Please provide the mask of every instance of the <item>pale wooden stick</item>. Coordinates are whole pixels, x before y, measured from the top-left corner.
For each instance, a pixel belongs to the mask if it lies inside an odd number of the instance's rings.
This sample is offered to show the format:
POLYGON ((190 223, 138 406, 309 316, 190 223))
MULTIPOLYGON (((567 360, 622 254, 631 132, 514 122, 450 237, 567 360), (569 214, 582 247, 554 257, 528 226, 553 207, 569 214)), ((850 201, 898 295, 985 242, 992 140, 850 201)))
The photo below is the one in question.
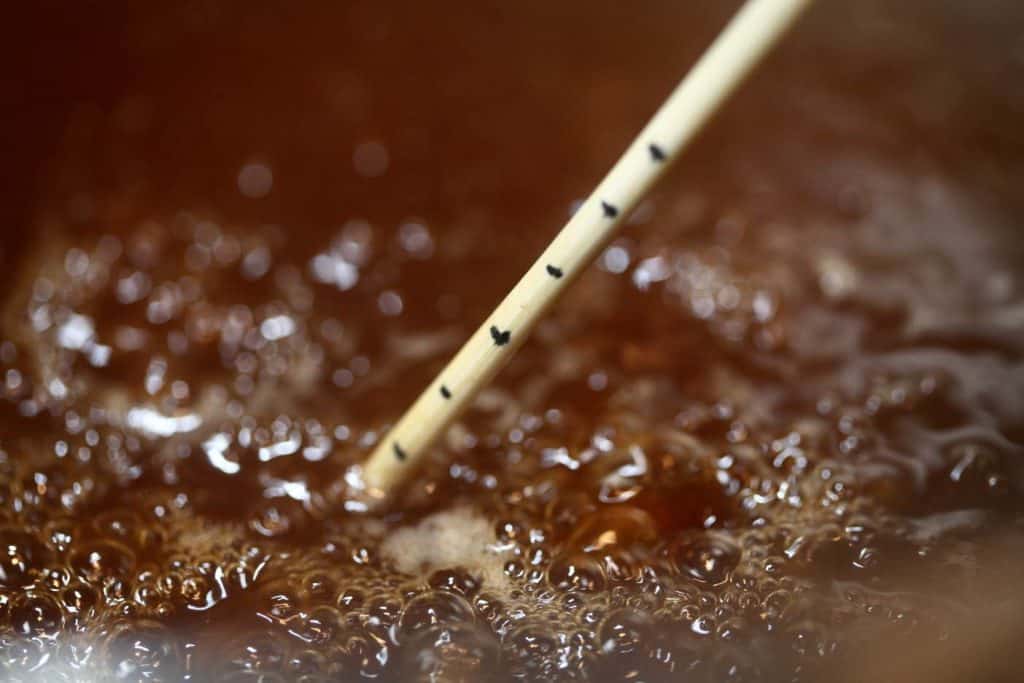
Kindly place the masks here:
POLYGON ((612 237, 617 227, 727 97, 811 0, 748 0, 590 196, 514 288, 386 436, 381 441, 363 468, 361 485, 380 498, 386 495, 414 470, 414 466, 434 440, 508 360, 527 337, 537 320, 612 237))

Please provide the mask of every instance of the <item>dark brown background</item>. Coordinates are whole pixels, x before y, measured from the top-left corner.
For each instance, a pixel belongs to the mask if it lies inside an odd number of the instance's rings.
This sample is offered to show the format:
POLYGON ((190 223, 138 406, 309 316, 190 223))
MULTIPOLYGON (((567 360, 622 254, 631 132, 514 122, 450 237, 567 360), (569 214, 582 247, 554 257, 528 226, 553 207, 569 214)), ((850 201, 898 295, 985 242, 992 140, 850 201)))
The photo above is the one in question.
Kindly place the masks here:
MULTIPOLYGON (((520 226, 524 255, 534 252, 564 218, 566 205, 597 180, 739 3, 699 2, 350 3, 130 2, 28 3, 7 7, 1 132, 4 265, 31 226, 35 206, 72 201, 74 192, 121 191, 157 209, 205 204, 237 220, 273 222, 305 215, 314 224, 372 207, 376 217, 416 214, 442 220, 495 210, 520 226), (234 182, 239 167, 254 155, 269 161, 275 170, 275 191, 264 201, 241 199, 234 182), (384 179, 361 179, 350 163, 353 143, 378 138, 392 149, 391 169, 384 179)), ((736 169, 759 153, 769 163, 782 163, 794 144, 822 141, 840 148, 879 147, 899 156, 944 163, 1006 202, 1017 203, 1024 155, 1024 8, 1012 0, 849 3, 821 0, 751 86, 738 96, 691 154, 683 172, 702 178, 736 169), (864 110, 851 113, 840 104, 808 140, 806 117, 819 118, 830 92, 861 93, 864 110), (875 132, 863 122, 882 118, 875 132)), ((527 261, 512 263, 494 287, 503 289, 527 261)))

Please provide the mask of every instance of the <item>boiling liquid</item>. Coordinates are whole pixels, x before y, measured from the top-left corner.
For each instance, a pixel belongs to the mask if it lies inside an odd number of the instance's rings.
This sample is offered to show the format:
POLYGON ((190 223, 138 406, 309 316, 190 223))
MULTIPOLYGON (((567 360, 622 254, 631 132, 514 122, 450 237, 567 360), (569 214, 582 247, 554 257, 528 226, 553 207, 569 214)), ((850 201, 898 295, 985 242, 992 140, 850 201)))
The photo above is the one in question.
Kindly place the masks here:
MULTIPOLYGON (((728 13, 696 19, 677 7, 653 7, 639 18, 606 8, 592 18, 594 33, 625 32, 596 56, 575 11, 525 12, 496 27, 483 10, 445 20, 360 5, 345 11, 323 7, 286 26, 271 12, 244 15, 203 5, 101 28, 133 51, 147 84, 95 74, 98 103, 70 105, 57 155, 46 163, 30 220, 10 229, 0 352, 0 664, 8 680, 805 680, 876 674, 945 681, 999 669, 1020 626, 1022 377, 1020 200, 1010 190, 1021 159, 1011 122, 1021 66, 1006 56, 998 23, 985 13, 963 28, 953 9, 887 17, 876 7, 821 9, 727 111, 539 328, 510 366, 449 432, 391 512, 367 515, 348 497, 343 480, 510 286, 728 13), (966 49, 955 64, 940 61, 954 37, 966 49), (423 25, 435 27, 427 56, 417 47, 423 25), (992 45, 969 42, 989 31, 992 45)), ((101 49, 87 65, 115 59, 101 49)))

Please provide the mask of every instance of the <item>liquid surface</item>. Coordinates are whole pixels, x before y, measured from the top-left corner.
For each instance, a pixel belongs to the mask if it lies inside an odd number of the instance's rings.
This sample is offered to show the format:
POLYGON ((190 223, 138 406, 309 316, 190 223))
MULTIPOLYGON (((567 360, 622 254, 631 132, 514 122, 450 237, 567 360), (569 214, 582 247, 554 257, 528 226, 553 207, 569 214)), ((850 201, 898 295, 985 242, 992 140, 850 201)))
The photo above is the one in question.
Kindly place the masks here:
POLYGON ((0 670, 5 680, 288 681, 547 681, 1014 680, 1022 619, 1024 400, 1024 242, 1021 238, 1024 92, 1024 15, 1010 3, 916 3, 902 9, 823 2, 716 122, 439 446, 394 511, 367 515, 349 500, 343 480, 497 302, 730 14, 719 3, 654 4, 638 15, 616 7, 424 9, 323 5, 304 12, 195 2, 172 11, 51 19, 20 82, 28 135, 12 141, 12 159, 30 169, 19 222, 5 228, 0 329, 0 670))

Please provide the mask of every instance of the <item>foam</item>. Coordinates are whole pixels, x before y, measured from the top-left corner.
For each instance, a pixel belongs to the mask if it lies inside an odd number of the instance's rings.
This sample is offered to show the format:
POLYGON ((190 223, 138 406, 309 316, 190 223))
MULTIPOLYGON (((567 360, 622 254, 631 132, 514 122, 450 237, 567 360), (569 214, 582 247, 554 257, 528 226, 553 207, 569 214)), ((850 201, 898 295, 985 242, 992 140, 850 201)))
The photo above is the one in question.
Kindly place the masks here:
POLYGON ((494 532, 494 524, 478 511, 468 507, 461 507, 428 516, 415 525, 401 528, 391 533, 384 541, 381 548, 382 555, 400 571, 409 574, 426 574, 436 570, 461 566, 478 576, 486 589, 493 591, 504 591, 510 587, 503 569, 507 551, 501 550, 494 532))

